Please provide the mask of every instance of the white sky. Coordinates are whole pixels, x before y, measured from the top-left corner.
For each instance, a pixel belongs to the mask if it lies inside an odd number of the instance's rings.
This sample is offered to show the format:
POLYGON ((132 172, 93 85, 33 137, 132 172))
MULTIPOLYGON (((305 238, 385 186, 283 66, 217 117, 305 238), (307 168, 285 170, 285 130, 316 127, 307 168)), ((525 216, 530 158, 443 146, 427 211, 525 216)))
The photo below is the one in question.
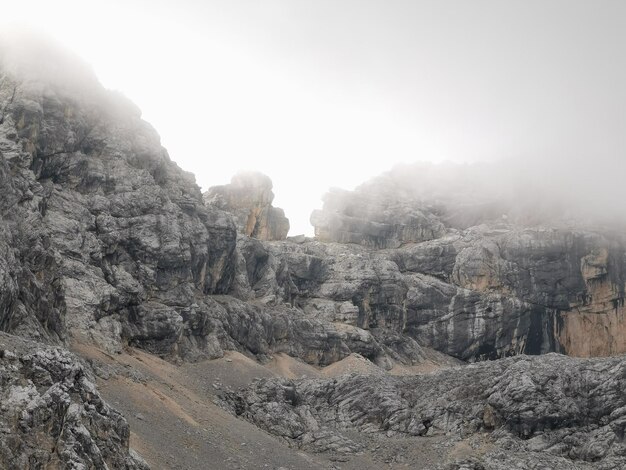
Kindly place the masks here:
POLYGON ((320 197, 331 185, 349 189, 400 162, 516 158, 626 158, 626 1, 620 0, 454 0, 411 1, 385 0, 150 0, 20 0, 0 1, 1 23, 23 24, 52 35, 90 62, 104 86, 122 91, 142 109, 144 118, 155 126, 171 156, 182 168, 192 171, 203 188, 227 182, 238 169, 258 169, 273 178, 276 206, 283 207, 292 224, 291 234, 312 233, 308 220, 312 210, 321 206, 320 197))

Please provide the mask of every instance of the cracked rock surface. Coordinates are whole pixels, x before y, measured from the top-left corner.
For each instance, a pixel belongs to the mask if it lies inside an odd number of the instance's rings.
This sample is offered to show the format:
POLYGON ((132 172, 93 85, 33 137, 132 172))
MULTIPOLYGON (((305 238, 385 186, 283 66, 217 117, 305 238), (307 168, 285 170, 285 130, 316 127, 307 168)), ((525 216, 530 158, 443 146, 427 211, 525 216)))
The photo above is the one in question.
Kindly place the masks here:
POLYGON ((319 452, 357 453, 383 437, 388 438, 428 436, 434 439, 440 436, 452 442, 482 438, 490 450, 482 454, 443 464, 438 468, 502 469, 506 468, 617 469, 626 466, 626 447, 624 440, 626 421, 626 398, 623 393, 625 385, 626 361, 623 357, 610 359, 576 359, 554 354, 539 357, 521 356, 406 377, 347 375, 332 379, 306 379, 300 380, 262 379, 243 389, 223 395, 225 406, 234 413, 299 447, 319 452))
POLYGON ((311 215, 317 238, 286 238, 289 220, 272 204, 271 180, 260 174, 241 174, 203 196, 192 175, 179 168, 161 145, 159 136, 127 98, 102 88, 90 69, 69 55, 44 47, 34 59, 0 55, 0 328, 16 337, 1 335, 2 355, 0 463, 9 468, 107 468, 142 468, 143 464, 128 451, 128 429, 122 417, 101 400, 84 371, 62 347, 80 341, 112 355, 132 346, 173 361, 201 362, 222 357, 229 350, 266 364, 282 353, 319 369, 358 356, 374 373, 368 376, 346 375, 334 379, 262 380, 223 398, 232 412, 302 448, 345 456, 408 439, 403 451, 384 458, 397 464, 418 438, 461 447, 449 468, 623 468, 623 358, 581 360, 559 356, 614 356, 626 353, 624 297, 626 276, 624 231, 570 219, 553 207, 540 211, 515 205, 510 199, 491 201, 472 200, 459 174, 441 184, 422 168, 400 168, 351 191, 330 191, 321 210, 311 215), (426 364, 447 370, 401 378, 387 372, 426 364))
POLYGON ((580 356, 610 355, 626 352, 626 325, 624 319, 624 239, 619 233, 545 224, 526 226, 493 217, 494 211, 473 211, 476 216, 462 223, 452 216, 456 202, 416 200, 403 193, 403 181, 392 175, 372 181, 356 192, 331 193, 324 210, 332 233, 344 230, 358 238, 319 235, 319 239, 275 240, 287 234, 267 217, 272 198, 270 178, 257 174, 238 174, 231 184, 210 191, 207 205, 193 177, 172 162, 153 128, 140 118, 140 112, 125 98, 103 89, 91 74, 67 58, 59 57, 50 63, 66 61, 70 75, 82 77, 79 86, 73 80, 58 80, 36 68, 2 68, 0 84, 2 119, 0 126, 0 214, 0 328, 49 343, 66 344, 75 336, 115 352, 127 344, 164 356, 193 360, 220 357, 225 349, 245 350, 262 358, 274 352, 287 352, 314 364, 326 365, 356 352, 387 369, 393 360, 409 364, 423 359, 425 347, 467 361, 555 351, 580 356), (343 216, 360 221, 354 226, 332 219, 343 216))
POLYGON ((289 222, 282 209, 271 205, 274 198, 271 179, 266 175, 256 172, 241 172, 233 176, 230 184, 212 187, 203 195, 205 203, 209 206, 213 206, 233 214, 238 230, 247 236, 263 240, 282 240, 286 238, 290 227, 289 222))
POLYGON ((1 333, 0 340, 0 467, 9 470, 20 470, 28 468, 107 469, 147 470, 148 466, 129 447, 129 426, 121 414, 107 405, 98 393, 88 373, 73 355, 60 348, 52 348, 1 333))

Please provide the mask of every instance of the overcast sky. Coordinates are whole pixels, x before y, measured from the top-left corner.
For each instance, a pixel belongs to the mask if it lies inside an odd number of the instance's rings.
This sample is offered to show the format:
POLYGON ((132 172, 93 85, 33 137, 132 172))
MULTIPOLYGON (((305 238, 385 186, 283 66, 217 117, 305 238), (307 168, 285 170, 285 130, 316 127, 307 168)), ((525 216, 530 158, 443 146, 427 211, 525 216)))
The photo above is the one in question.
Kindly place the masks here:
POLYGON ((320 197, 331 185, 349 189, 402 161, 469 161, 507 158, 581 160, 594 165, 626 160, 626 0, 456 0, 408 1, 390 0, 146 0, 0 1, 3 22, 20 23, 51 34, 90 62, 105 87, 120 90, 142 108, 144 117, 156 127, 172 158, 182 167, 193 172, 202 188, 226 183, 238 169, 258 169, 274 180, 275 204, 285 209, 294 233, 313 234, 308 222, 310 212, 321 205, 320 197))

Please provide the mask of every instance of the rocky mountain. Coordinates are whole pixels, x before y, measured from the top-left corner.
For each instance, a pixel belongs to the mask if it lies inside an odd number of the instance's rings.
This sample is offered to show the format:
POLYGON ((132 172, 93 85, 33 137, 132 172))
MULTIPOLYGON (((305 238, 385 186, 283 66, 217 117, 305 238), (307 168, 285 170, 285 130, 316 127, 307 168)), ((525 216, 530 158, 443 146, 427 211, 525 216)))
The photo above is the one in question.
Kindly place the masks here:
MULTIPOLYGON (((143 468, 147 465, 129 449, 129 432, 125 419, 103 401, 92 382, 113 380, 120 373, 80 356, 80 345, 98 349, 100 361, 138 349, 176 363, 208 364, 235 351, 264 365, 284 355, 315 372, 359 358, 361 375, 289 380, 274 378, 223 391, 218 398, 194 388, 195 402, 218 400, 224 408, 304 451, 332 455, 340 461, 397 438, 433 438, 443 446, 459 443, 470 447, 459 460, 444 452, 452 468, 618 468, 624 466, 620 359, 575 360, 550 353, 584 356, 610 356, 626 353, 624 318, 624 232, 603 225, 575 222, 555 206, 536 213, 513 197, 472 196, 471 185, 458 183, 458 172, 445 170, 447 184, 440 188, 438 176, 418 165, 384 174, 352 192, 333 190, 311 218, 317 237, 288 238, 289 223, 281 209, 273 207, 272 181, 266 176, 248 172, 202 194, 192 175, 179 168, 161 145, 158 135, 128 99, 102 88, 91 71, 66 53, 45 48, 37 54, 14 55, 5 49, 0 58, 0 329, 5 332, 0 367, 3 406, 0 416, 0 463, 11 468, 102 468, 143 468)), ((418 458, 406 445, 407 458, 418 458)))

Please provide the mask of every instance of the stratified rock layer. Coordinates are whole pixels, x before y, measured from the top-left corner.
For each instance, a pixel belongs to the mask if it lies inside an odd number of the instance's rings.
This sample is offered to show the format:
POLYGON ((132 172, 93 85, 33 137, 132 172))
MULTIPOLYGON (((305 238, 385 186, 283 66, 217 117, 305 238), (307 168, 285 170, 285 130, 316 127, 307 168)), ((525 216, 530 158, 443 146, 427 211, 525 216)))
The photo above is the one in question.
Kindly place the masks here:
POLYGON ((313 213, 312 219, 318 239, 364 246, 372 259, 394 261, 402 275, 392 302, 380 302, 399 306, 391 316, 367 303, 352 302, 359 307, 362 328, 375 316, 423 344, 463 359, 502 357, 517 353, 537 354, 554 351, 580 356, 612 355, 626 352, 626 335, 623 303, 625 287, 625 239, 622 232, 571 220, 551 210, 533 212, 526 202, 518 202, 508 197, 496 202, 476 198, 467 182, 462 180, 459 169, 446 175, 425 165, 398 169, 375 179, 350 192, 331 191, 326 197, 324 209, 313 213), (436 180, 459 183, 449 188, 434 187, 436 180), (422 174, 430 171, 435 181, 430 183, 422 174))
MULTIPOLYGON (((590 232, 541 228, 519 228, 508 224, 496 227, 482 226, 450 234, 435 240, 406 245, 398 249, 373 251, 359 246, 313 242, 300 243, 278 242, 263 244, 252 239, 240 238, 237 252, 243 257, 234 286, 239 296, 249 296, 270 305, 281 301, 289 303, 313 318, 357 328, 381 342, 393 344, 387 352, 394 358, 407 353, 404 348, 415 342, 465 360, 492 359, 521 353, 538 354, 554 351, 580 356, 618 354, 624 352, 623 298, 624 294, 623 245, 619 238, 590 232)), ((359 352, 374 360, 379 354, 359 352)))
POLYGON ((352 192, 331 192, 322 211, 317 240, 271 241, 286 236, 286 219, 273 218, 271 181, 263 175, 246 173, 236 176, 230 185, 214 188, 203 198, 191 175, 181 170, 170 160, 153 129, 141 119, 138 110, 124 98, 103 90, 90 73, 80 68, 80 86, 71 80, 52 80, 38 70, 5 68, 0 83, 0 185, 3 191, 0 227, 0 328, 57 344, 77 335, 114 351, 128 343, 158 354, 193 359, 221 356, 223 349, 238 349, 262 356, 285 351, 313 363, 327 364, 356 352, 387 368, 392 360, 411 363, 420 360, 426 346, 463 360, 492 359, 520 353, 536 354, 554 351, 575 355, 606 355, 626 352, 624 317, 624 240, 622 234, 567 226, 557 219, 530 226, 518 224, 523 218, 503 200, 497 209, 452 191, 435 191, 423 181, 414 189, 409 170, 380 177, 352 192), (325 239, 351 243, 319 243, 325 239))
POLYGON ((238 228, 244 235, 263 240, 284 240, 287 236, 290 226, 283 210, 272 206, 274 195, 272 191, 272 182, 268 176, 255 172, 241 172, 232 177, 231 184, 211 187, 204 195, 204 201, 209 206, 213 206, 233 214, 238 228))
MULTIPOLYGON (((153 129, 139 117, 139 112, 125 99, 102 89, 88 73, 80 89, 68 88, 70 82, 48 82, 42 73, 5 69, 0 84, 3 117, 0 126, 0 184, 3 189, 0 226, 0 326, 3 330, 52 343, 68 343, 73 336, 115 352, 128 343, 161 355, 192 360, 222 356, 224 349, 238 349, 264 358, 273 352, 286 352, 315 364, 329 364, 357 351, 389 367, 388 352, 370 333, 350 323, 346 325, 310 316, 291 301, 289 272, 264 270, 261 261, 267 251, 263 241, 237 234, 233 216, 211 205, 205 206, 191 175, 181 170, 170 160, 153 129), (259 276, 264 276, 271 291, 256 301, 259 276)), ((410 339, 410 355, 419 355, 420 347, 410 339)), ((268 191, 272 184, 262 180, 262 191, 268 191)), ((352 316, 356 307, 345 306, 352 316)))

